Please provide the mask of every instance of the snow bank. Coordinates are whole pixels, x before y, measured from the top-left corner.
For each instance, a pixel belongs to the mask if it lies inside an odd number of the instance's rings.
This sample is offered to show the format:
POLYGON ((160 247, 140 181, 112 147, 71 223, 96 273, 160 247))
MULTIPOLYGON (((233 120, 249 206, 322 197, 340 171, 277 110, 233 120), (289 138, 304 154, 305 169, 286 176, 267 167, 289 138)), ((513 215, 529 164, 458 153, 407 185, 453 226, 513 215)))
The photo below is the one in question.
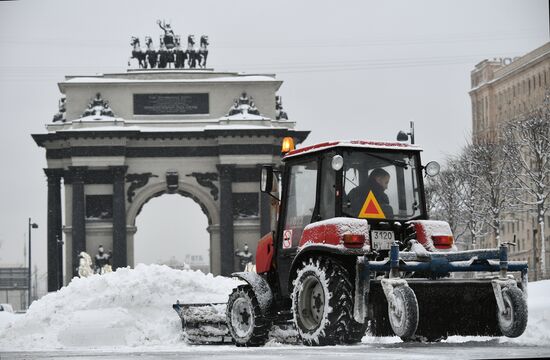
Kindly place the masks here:
POLYGON ((21 314, 17 314, 4 311, 3 311, 1 312, 0 313, 0 334, 2 333, 4 329, 12 323, 14 322, 22 316, 21 314))
POLYGON ((528 306, 529 316, 527 328, 523 335, 516 339, 506 339, 511 342, 529 345, 550 345, 550 280, 543 280, 545 281, 531 282, 528 286, 528 306))
POLYGON ((206 275, 199 271, 174 270, 166 266, 140 264, 134 269, 125 268, 103 275, 94 275, 88 278, 74 278, 69 285, 34 302, 26 314, 6 321, 4 328, 0 319, 0 350, 45 349, 75 347, 127 347, 165 345, 184 345, 181 339, 182 334, 181 321, 171 305, 177 300, 183 303, 204 302, 226 302, 229 294, 237 282, 228 278, 206 275))

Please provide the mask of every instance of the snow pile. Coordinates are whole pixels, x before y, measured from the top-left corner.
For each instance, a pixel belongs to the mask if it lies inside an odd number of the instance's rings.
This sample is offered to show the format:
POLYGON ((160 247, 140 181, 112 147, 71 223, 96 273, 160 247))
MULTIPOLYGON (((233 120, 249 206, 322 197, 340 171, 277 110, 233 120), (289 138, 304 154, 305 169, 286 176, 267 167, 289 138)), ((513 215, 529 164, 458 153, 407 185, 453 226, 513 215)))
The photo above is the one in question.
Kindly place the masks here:
POLYGON ((74 278, 69 285, 34 302, 26 314, 4 327, 0 327, 0 349, 35 349, 75 347, 126 347, 183 344, 181 322, 172 305, 177 300, 183 303, 208 302, 226 302, 229 294, 237 282, 229 278, 206 275, 199 271, 186 271, 172 269, 166 266, 138 264, 135 269, 125 268, 103 275, 94 275, 88 278, 74 278))
POLYGON ((4 330, 4 329, 12 323, 19 319, 22 315, 4 311, 3 311, 1 312, 0 313, 0 335, 4 330))
POLYGON ((548 299, 550 298, 550 280, 545 280, 541 281, 528 283, 528 324, 526 330, 523 335, 516 339, 510 339, 511 342, 532 345, 550 345, 550 303, 548 299))

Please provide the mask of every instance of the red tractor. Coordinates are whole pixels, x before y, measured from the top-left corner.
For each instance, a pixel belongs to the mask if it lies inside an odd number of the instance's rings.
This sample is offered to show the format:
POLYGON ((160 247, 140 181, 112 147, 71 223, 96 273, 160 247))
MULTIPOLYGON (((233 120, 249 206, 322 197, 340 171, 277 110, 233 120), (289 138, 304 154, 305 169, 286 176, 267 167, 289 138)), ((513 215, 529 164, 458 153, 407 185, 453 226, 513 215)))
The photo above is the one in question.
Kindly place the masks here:
POLYGON ((276 230, 260 239, 256 254, 256 273, 244 272, 232 274, 246 282, 235 289, 226 304, 177 304, 173 306, 179 313, 189 340, 196 342, 233 341, 237 346, 260 346, 267 342, 272 325, 292 322, 302 342, 308 346, 358 343, 367 331, 376 336, 396 335, 405 340, 423 339, 433 341, 452 335, 487 335, 516 337, 522 334, 527 324, 527 264, 523 262, 508 262, 507 245, 494 249, 458 251, 447 222, 428 220, 424 192, 423 177, 437 175, 440 166, 434 162, 421 166, 419 147, 399 142, 333 141, 289 151, 283 158, 283 167, 263 166, 261 176, 261 191, 270 194, 275 200, 276 230), (476 277, 458 277, 457 273, 474 272, 476 277), (521 273, 519 283, 510 275, 511 271, 521 273), (209 311, 200 309, 218 309, 218 315, 204 315, 209 311))

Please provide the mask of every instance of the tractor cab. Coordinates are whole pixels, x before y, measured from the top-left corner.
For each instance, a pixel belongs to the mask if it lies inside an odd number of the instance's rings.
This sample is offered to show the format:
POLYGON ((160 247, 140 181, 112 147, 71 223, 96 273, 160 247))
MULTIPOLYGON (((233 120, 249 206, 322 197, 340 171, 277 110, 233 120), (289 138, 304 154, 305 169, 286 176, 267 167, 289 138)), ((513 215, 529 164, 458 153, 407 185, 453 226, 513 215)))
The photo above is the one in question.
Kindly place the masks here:
MULTIPOLYGON (((257 273, 273 272, 276 262, 278 290, 285 299, 289 296, 294 272, 309 252, 317 251, 333 253, 351 266, 355 264, 357 256, 368 255, 375 259, 386 258, 392 244, 396 241, 404 245, 412 227, 404 226, 406 222, 427 219, 423 187, 423 169, 420 159, 421 148, 410 144, 394 142, 352 141, 338 141, 325 143, 288 151, 283 158, 284 167, 280 172, 267 165, 262 170, 261 190, 276 198, 276 208, 271 214, 278 219, 274 234, 263 238, 259 243, 257 253, 257 273)), ((433 167, 438 167, 437 163, 430 163, 429 169, 435 174, 433 167)))
POLYGON ((371 231, 372 247, 378 250, 388 250, 395 240, 401 241, 406 237, 405 222, 427 219, 427 215, 423 187, 423 170, 434 176, 439 170, 436 162, 429 163, 426 168, 421 165, 419 147, 403 143, 362 141, 340 141, 324 143, 290 151, 283 157, 284 169, 281 173, 268 166, 262 169, 262 191, 281 196, 277 233, 281 246, 281 250, 295 252, 301 242, 304 229, 310 224, 336 218, 345 218, 366 220, 371 231))

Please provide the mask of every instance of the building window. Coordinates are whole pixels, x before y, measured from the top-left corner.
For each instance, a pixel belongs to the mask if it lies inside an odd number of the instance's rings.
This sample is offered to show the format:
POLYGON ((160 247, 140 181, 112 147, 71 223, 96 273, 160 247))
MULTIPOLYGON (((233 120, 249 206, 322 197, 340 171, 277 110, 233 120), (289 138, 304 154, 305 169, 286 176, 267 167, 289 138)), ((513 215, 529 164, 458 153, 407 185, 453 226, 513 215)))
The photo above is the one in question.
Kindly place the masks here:
POLYGON ((86 205, 86 219, 93 220, 112 219, 113 211, 112 204, 113 206, 113 199, 112 195, 86 195, 85 201, 86 205))

